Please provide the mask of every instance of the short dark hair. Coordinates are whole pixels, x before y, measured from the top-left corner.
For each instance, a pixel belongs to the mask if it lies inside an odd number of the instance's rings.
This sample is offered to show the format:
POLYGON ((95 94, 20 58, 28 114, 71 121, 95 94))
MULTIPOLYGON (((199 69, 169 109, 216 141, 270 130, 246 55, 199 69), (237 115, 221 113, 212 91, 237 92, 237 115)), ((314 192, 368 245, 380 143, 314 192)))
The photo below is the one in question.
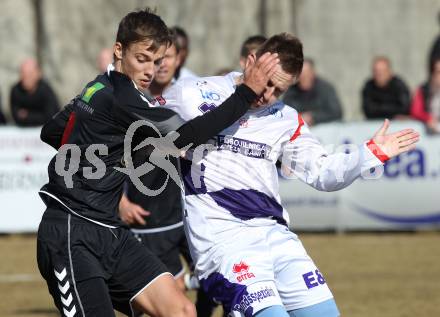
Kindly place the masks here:
POLYGON ((117 32, 116 41, 121 43, 123 48, 127 48, 130 44, 147 40, 152 41, 151 48, 152 50, 156 50, 163 45, 169 46, 171 43, 171 39, 169 30, 164 21, 149 8, 143 10, 135 11, 129 13, 120 21, 117 32))
MULTIPOLYGON (((176 42, 178 38, 182 38, 185 43, 186 48, 188 48, 189 44, 189 38, 187 32, 182 28, 178 26, 175 26, 170 29, 172 31, 173 31, 176 37, 176 42)), ((179 48, 182 49, 182 47, 179 48)))
POLYGON ((170 46, 173 44, 176 50, 177 55, 181 49, 181 46, 177 39, 177 35, 175 31, 171 28, 169 29, 170 35, 170 46))
POLYGON ((435 56, 430 60, 429 67, 429 76, 431 77, 433 74, 435 70, 436 64, 440 62, 440 56, 435 56))
POLYGON ((258 49, 267 39, 265 36, 261 35, 255 35, 247 38, 243 43, 241 47, 240 53, 240 57, 246 57, 250 54, 252 50, 258 49))
POLYGON ((304 60, 302 44, 300 40, 296 37, 290 34, 286 33, 281 33, 271 37, 258 49, 257 54, 257 58, 261 57, 264 53, 268 52, 273 53, 278 53, 278 57, 280 61, 281 66, 284 71, 291 74, 295 76, 299 75, 301 73, 304 60))

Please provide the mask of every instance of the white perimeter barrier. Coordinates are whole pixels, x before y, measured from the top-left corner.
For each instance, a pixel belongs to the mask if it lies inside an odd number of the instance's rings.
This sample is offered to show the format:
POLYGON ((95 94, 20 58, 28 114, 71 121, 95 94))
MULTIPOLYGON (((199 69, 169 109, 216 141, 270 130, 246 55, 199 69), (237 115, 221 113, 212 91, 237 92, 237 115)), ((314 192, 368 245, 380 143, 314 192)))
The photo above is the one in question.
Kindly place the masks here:
MULTIPOLYGON (((390 130, 395 131, 410 126, 423 134, 417 149, 392 160, 383 168, 383 175, 375 180, 360 179, 342 191, 329 193, 319 192, 297 180, 288 180, 280 179, 280 192, 284 206, 289 211, 292 229, 312 230, 335 229, 339 231, 348 230, 386 230, 416 228, 440 228, 440 136, 429 136, 424 133, 424 126, 417 122, 408 121, 404 122, 392 122, 390 130)), ((55 151, 39 140, 40 128, 30 128, 2 127, 0 131, 0 232, 35 232, 45 208, 37 193, 40 187, 47 182, 47 166, 55 151)), ((313 129, 314 134, 332 151, 344 150, 340 144, 358 144, 370 138, 382 122, 357 122, 355 123, 335 123, 320 125, 313 129)))
MULTIPOLYGON (((426 135, 424 126, 418 122, 408 121, 397 121, 391 123, 390 131, 397 131, 404 128, 413 128, 421 133, 421 140, 415 150, 401 155, 389 161, 382 169, 382 176, 375 180, 358 179, 352 185, 338 192, 320 192, 297 180, 288 180, 280 179, 280 189, 283 205, 289 212, 291 221, 290 225, 292 229, 311 230, 335 229, 339 231, 350 230, 397 230, 433 228, 440 228, 440 136, 434 136, 426 135)), ((360 144, 370 138, 381 125, 383 121, 367 121, 369 122, 335 123, 319 125, 313 129, 313 133, 325 144, 330 145, 329 150, 344 151, 343 144, 360 144)))
POLYGON ((0 232, 33 232, 37 230, 45 206, 39 197, 38 191, 48 180, 47 167, 50 160, 56 152, 54 149, 40 141, 40 128, 30 128, 2 127, 0 130, 0 232))

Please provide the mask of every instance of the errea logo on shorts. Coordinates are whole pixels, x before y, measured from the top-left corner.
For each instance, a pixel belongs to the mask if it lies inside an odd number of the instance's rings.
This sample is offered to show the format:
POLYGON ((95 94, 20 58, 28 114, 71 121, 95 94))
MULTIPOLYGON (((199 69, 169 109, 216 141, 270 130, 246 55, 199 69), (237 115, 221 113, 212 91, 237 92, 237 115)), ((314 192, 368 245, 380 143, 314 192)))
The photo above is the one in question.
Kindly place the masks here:
POLYGON ((246 262, 240 261, 240 263, 238 264, 234 264, 232 270, 236 275, 236 278, 238 282, 239 282, 255 277, 255 275, 249 271, 250 266, 245 263, 246 262))

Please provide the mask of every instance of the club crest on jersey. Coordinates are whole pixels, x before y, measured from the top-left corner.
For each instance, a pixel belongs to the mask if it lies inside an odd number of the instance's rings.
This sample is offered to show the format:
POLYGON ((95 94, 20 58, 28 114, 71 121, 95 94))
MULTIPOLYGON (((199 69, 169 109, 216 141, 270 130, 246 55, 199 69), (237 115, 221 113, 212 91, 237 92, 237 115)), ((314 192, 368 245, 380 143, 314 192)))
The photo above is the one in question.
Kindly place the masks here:
POLYGON ((247 128, 249 125, 248 119, 247 118, 243 118, 239 120, 239 124, 241 128, 247 128))
POLYGON ((282 118, 283 116, 282 112, 280 110, 277 106, 273 106, 268 109, 268 110, 270 114, 278 118, 282 118))
POLYGON ((159 96, 155 98, 155 101, 159 103, 159 105, 163 106, 164 105, 166 104, 166 101, 164 97, 163 96, 159 96))
POLYGON ((250 266, 245 263, 246 262, 240 261, 240 263, 236 264, 233 265, 232 272, 236 274, 236 278, 238 282, 241 282, 248 279, 256 277, 255 276, 255 275, 249 271, 250 266))
POLYGON ((197 81, 196 85, 200 87, 206 85, 207 85, 208 82, 205 80, 201 81, 197 81))

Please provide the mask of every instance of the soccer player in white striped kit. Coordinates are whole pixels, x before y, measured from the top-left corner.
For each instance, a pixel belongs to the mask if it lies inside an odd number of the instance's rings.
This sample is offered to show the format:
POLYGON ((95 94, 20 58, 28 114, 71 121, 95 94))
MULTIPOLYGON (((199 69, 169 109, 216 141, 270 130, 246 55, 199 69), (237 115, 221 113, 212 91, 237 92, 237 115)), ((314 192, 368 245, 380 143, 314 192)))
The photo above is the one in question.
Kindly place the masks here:
MULTIPOLYGON (((292 108, 277 99, 299 77, 303 62, 302 43, 292 35, 284 33, 272 37, 264 43, 255 56, 248 56, 248 63, 267 52, 277 52, 280 60, 277 71, 272 77, 256 105, 261 107, 250 110, 230 127, 224 130, 206 145, 197 147, 182 160, 182 171, 185 188, 185 224, 192 255, 196 264, 196 271, 202 287, 216 300, 221 302, 228 316, 247 316, 335 317, 340 315, 336 304, 323 276, 307 253, 298 237, 288 229, 288 214, 281 205, 278 187, 277 160, 282 159, 282 172, 287 175, 293 175, 309 185, 321 191, 332 191, 342 189, 375 167, 379 167, 388 159, 413 148, 419 137, 418 133, 409 128, 390 135, 386 133, 389 123, 387 119, 371 140, 360 145, 356 152, 329 154, 311 133, 299 114, 292 108)), ((231 94, 242 80, 241 73, 231 73, 225 76, 183 80, 178 83, 165 94, 165 106, 179 113, 185 120, 189 120, 216 107, 231 94)))

